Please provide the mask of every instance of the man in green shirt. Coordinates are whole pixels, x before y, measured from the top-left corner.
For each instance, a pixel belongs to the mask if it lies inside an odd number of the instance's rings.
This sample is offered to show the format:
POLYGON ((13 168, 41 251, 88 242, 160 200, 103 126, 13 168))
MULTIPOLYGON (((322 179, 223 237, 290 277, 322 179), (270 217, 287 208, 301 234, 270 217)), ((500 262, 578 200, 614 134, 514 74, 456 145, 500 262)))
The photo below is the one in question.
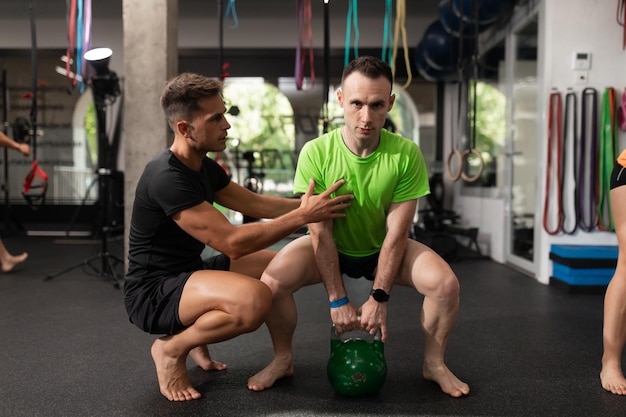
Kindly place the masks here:
POLYGON ((316 193, 320 193, 340 178, 346 182, 335 194, 355 194, 344 218, 326 220, 308 225, 310 234, 295 240, 283 248, 268 266, 261 278, 273 292, 272 309, 266 321, 274 346, 274 359, 267 367, 249 379, 248 388, 255 391, 267 389, 279 379, 294 373, 292 339, 298 319, 293 293, 303 286, 323 283, 328 294, 332 322, 339 333, 361 329, 373 334, 380 331, 383 342, 387 340, 387 304, 391 290, 397 284, 414 288, 425 297, 420 311, 425 340, 425 351, 422 371, 425 378, 439 384, 443 392, 457 398, 469 394, 469 386, 454 375, 444 363, 445 348, 459 309, 459 282, 449 265, 429 247, 408 238, 417 206, 417 199, 429 193, 428 177, 423 157, 417 144, 382 128, 396 97, 392 94, 393 76, 388 65, 375 57, 361 57, 351 62, 343 71, 341 86, 337 93, 339 105, 344 109, 345 126, 306 143, 300 154, 294 184, 294 192, 306 192, 308 177, 316 180, 316 193), (364 277, 371 281, 371 295, 360 308, 349 302, 341 274, 356 278, 364 277))

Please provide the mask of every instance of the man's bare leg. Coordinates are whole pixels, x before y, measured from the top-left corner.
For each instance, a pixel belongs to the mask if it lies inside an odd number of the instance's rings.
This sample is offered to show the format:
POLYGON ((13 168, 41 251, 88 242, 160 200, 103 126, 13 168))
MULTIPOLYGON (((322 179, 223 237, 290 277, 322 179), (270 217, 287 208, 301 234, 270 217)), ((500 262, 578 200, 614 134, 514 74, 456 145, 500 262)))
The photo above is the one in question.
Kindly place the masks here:
POLYGON ((192 349, 188 354, 197 365, 206 371, 215 370, 225 370, 227 367, 227 365, 221 362, 217 361, 211 359, 207 345, 202 345, 192 349))
POLYGON ((423 377, 438 384, 443 392, 454 397, 460 397, 464 395, 468 395, 470 390, 468 385, 456 377, 448 368, 444 362, 444 354, 450 332, 455 321, 458 310, 458 298, 450 300, 432 300, 425 296, 422 311, 422 325, 425 337, 425 348, 423 368, 423 377))
POLYGON ((267 326, 272 340, 274 351, 274 358, 264 369, 248 379, 248 389, 255 391, 260 391, 270 388, 279 379, 292 376, 294 372, 293 359, 293 347, 292 342, 297 322, 297 309, 293 294, 301 287, 320 283, 321 279, 315 265, 315 259, 309 236, 303 236, 291 242, 277 254, 263 274, 261 281, 268 285, 273 295, 272 307, 266 321, 267 326))
POLYGON ((187 327, 179 333, 158 339, 154 342, 151 351, 155 364, 161 393, 171 401, 184 401, 200 398, 200 393, 192 387, 187 375, 186 360, 188 354, 202 366, 210 367, 215 365, 208 354, 207 345, 230 339, 241 334, 256 330, 263 322, 271 307, 271 293, 265 284, 242 275, 218 271, 196 271, 188 280, 183 290, 179 307, 180 322, 187 327), (248 297, 241 297, 245 293, 248 297))
POLYGON ((277 380, 287 377, 292 376, 294 372, 293 361, 293 349, 292 340, 295 330, 297 322, 297 310, 292 293, 283 297, 274 299, 272 309, 266 321, 273 342, 274 352, 274 358, 265 368, 253 376, 248 379, 248 389, 255 391, 261 391, 272 387, 277 380))
POLYGON ((192 387, 187 375, 185 356, 176 355, 169 352, 168 345, 168 341, 171 340, 171 336, 167 336, 155 340, 151 348, 151 352, 156 368, 159 385, 161 394, 171 401, 183 401, 195 399, 199 399, 202 395, 192 387))
POLYGON ((0 242, 0 260, 2 271, 6 273, 11 271, 14 267, 20 263, 25 261, 29 255, 25 252, 19 255, 13 256, 15 255, 10 254, 4 245, 1 239, 0 242))
POLYGON ((432 250, 424 245, 409 239, 403 261, 401 271, 397 283, 415 288, 424 295, 421 313, 421 324, 424 335, 425 345, 423 368, 423 377, 438 384, 443 392, 454 397, 459 397, 469 394, 470 389, 468 385, 456 377, 449 369, 444 361, 445 349, 459 310, 459 301, 460 287, 457 277, 446 262, 432 250))

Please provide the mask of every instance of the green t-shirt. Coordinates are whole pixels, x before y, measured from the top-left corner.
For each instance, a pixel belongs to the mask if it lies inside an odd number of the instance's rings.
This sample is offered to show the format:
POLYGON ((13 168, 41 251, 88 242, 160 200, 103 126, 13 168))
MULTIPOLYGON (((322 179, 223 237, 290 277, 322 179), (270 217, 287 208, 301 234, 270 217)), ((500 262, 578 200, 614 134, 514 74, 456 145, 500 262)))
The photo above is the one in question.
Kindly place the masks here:
POLYGON ((352 257, 364 257, 379 252, 386 234, 386 216, 391 203, 396 203, 419 198, 430 193, 428 176, 424 159, 419 148, 414 142, 385 130, 381 130, 380 144, 374 153, 365 158, 361 158, 353 154, 343 143, 341 129, 337 129, 305 144, 300 152, 294 182, 294 193, 303 193, 307 191, 309 179, 313 178, 316 183, 315 193, 320 193, 342 178, 347 182, 337 191, 337 195, 353 193, 355 198, 346 212, 346 218, 334 219, 333 236, 339 252, 352 257))

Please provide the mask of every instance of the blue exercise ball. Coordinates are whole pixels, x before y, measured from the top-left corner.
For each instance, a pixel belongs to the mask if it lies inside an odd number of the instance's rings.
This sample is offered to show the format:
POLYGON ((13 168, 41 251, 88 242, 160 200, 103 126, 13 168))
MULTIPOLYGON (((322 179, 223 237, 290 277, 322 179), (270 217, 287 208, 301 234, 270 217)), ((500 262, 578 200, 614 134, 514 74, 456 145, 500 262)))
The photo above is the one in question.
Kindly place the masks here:
POLYGON ((489 25, 483 24, 476 25, 475 23, 462 20, 459 14, 457 14, 453 7, 452 0, 441 0, 438 5, 438 11, 439 19, 447 33, 453 36, 466 38, 469 37, 473 37, 477 34, 479 34, 489 27, 489 25))
POLYGON ((429 66, 437 70, 445 72, 455 71, 463 61, 472 55, 475 47, 475 42, 470 38, 459 38, 447 33, 441 22, 438 20, 429 25, 425 32, 422 41, 423 54, 425 59, 429 66))
POLYGON ((454 70, 458 66, 459 56, 459 45, 458 38, 451 35, 446 31, 441 22, 437 20, 430 25, 425 32, 422 41, 423 54, 429 66, 437 70, 446 71, 454 70))
POLYGON ((421 41, 415 50, 414 57, 414 62, 419 74, 427 81, 431 82, 444 81, 451 80, 454 76, 456 70, 449 71, 445 71, 439 70, 434 68, 429 65, 425 58, 424 53, 423 43, 421 41))
POLYGON ((452 0, 454 12, 466 22, 477 23, 482 25, 491 24, 495 22, 513 9, 515 5, 515 0, 452 0))

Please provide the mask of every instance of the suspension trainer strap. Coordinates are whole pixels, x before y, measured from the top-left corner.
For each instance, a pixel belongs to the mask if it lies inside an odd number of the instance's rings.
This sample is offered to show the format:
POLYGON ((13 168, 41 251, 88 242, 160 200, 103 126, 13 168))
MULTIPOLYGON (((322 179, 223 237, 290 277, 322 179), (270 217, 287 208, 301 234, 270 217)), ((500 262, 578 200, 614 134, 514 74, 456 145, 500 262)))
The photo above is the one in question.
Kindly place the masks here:
MULTIPOLYGON (((477 135, 478 90, 478 69, 479 65, 478 58, 478 23, 474 25, 474 49, 472 55, 472 100, 471 123, 471 131, 468 125, 468 133, 470 136, 470 144, 463 154, 463 159, 461 175, 462 179, 467 182, 476 182, 482 175, 484 167, 484 161, 480 152, 476 149, 477 135), (468 158, 472 155, 480 162, 476 172, 473 176, 466 175, 466 171, 470 166, 468 158)), ((479 6, 478 2, 473 2, 473 13, 474 21, 478 22, 479 10, 479 6)), ((468 122, 470 120, 468 116, 468 122)))
POLYGON ((551 235, 555 235, 561 232, 563 224, 562 198, 561 196, 562 188, 558 183, 562 177, 561 169, 562 141, 562 102, 561 93, 557 91, 553 91, 549 96, 548 119, 548 140, 547 157, 546 180, 543 220, 543 226, 545 231, 551 235), (551 228, 549 219, 551 215, 556 215, 556 224, 551 228), (551 208, 550 202, 556 202, 556 209, 551 208), (550 181, 554 177, 557 183, 554 187, 550 181), (556 192, 556 197, 552 197, 552 186, 556 192), (555 164, 552 158, 556 159, 555 164))
POLYGON ((25 178, 22 193, 25 199, 33 209, 36 207, 33 203, 37 202, 44 205, 48 181, 48 176, 37 163, 37 143, 38 129, 37 122, 38 104, 37 100, 38 94, 38 85, 37 52, 35 8, 35 0, 30 1, 31 47, 31 60, 32 90, 32 100, 30 112, 31 132, 31 148, 33 157, 32 168, 25 178), (40 181, 34 183, 34 179, 38 177, 40 181), (32 192, 33 189, 38 192, 32 192))
POLYGON ((581 133, 579 147, 579 167, 577 181, 579 185, 577 189, 578 193, 576 199, 578 203, 579 217, 579 227, 583 230, 587 232, 593 231, 596 227, 597 223, 597 196, 595 188, 597 180, 597 92, 592 86, 584 89, 582 93, 581 118, 581 133))
POLYGON ((32 160, 31 169, 25 178, 23 184, 22 194, 29 205, 34 209, 44 204, 48 185, 48 176, 44 170, 39 166, 36 160, 32 160))
MULTIPOLYGON (((463 93, 465 89, 464 86, 466 85, 463 80, 459 80, 457 87, 457 98, 456 131, 452 131, 450 137, 450 152, 445 163, 446 172, 450 180, 454 182, 458 181, 461 177, 463 166, 463 156, 459 148, 458 143, 455 143, 465 130, 463 123, 466 117, 465 108, 466 101, 463 93), (452 167, 454 164, 458 169, 453 173, 452 167)), ((452 120, 451 126, 455 125, 451 107, 450 112, 452 120)))
POLYGON ((565 96, 565 107, 563 121, 563 142, 562 163, 561 180, 560 178, 563 215, 563 232, 566 234, 574 234, 578 228, 578 218, 579 220, 578 205, 576 202, 577 176, 577 151, 576 147, 578 138, 578 105, 577 94, 569 88, 565 96), (570 183, 573 183, 574 194, 573 195, 565 191, 570 183), (568 216, 566 212, 566 207, 574 211, 572 216, 568 216), (571 217, 574 221, 567 221, 571 217), (567 195, 570 199, 566 200, 567 195), (567 227, 570 222, 571 226, 567 227), (572 163, 568 163, 571 159, 572 163))
POLYGON ((477 103, 478 93, 477 95, 478 82, 477 78, 474 78, 472 92, 472 106, 471 129, 470 133, 471 137, 469 148, 464 151, 462 155, 462 163, 461 178, 467 182, 474 182, 481 178, 484 168, 484 161, 480 152, 476 147, 477 127, 477 103), (469 158, 472 154, 480 162, 476 172, 473 176, 469 176, 466 172, 470 165, 469 162, 469 158))
POLYGON ((615 229, 610 206, 610 180, 617 153, 616 132, 616 99, 615 90, 611 87, 604 89, 601 117, 601 126, 599 144, 599 178, 598 191, 599 195, 598 208, 598 226, 599 230, 612 231, 615 229))

